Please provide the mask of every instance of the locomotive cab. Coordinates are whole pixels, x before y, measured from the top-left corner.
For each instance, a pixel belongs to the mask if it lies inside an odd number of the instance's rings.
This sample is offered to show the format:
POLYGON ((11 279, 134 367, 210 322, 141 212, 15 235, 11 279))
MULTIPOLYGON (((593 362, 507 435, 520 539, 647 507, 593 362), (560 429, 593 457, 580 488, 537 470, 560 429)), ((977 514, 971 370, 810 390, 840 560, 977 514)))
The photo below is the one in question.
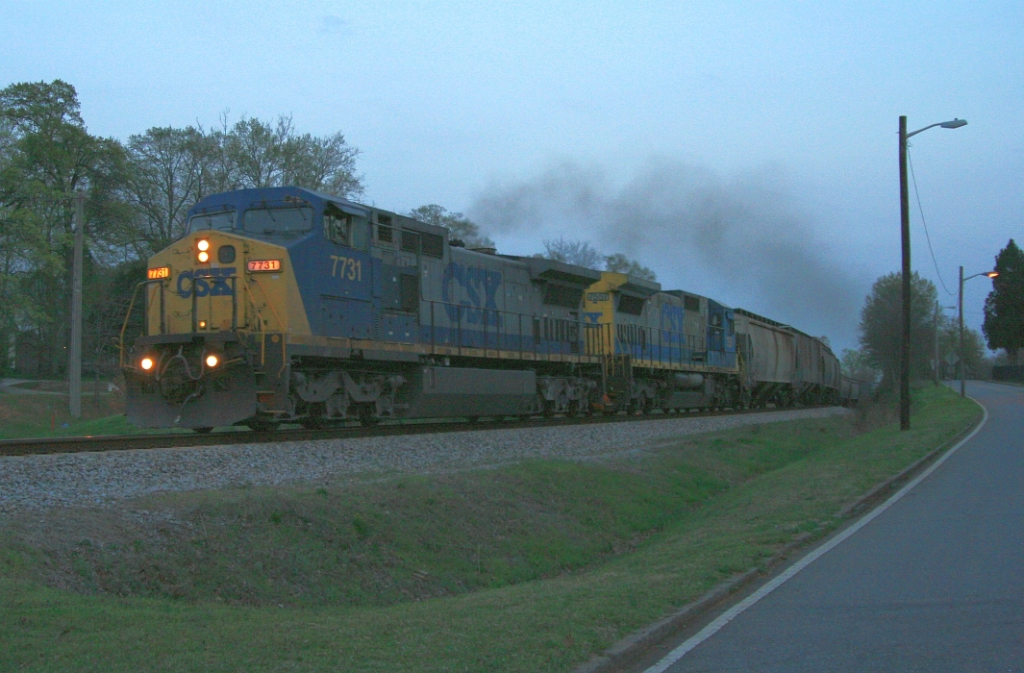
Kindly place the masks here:
POLYGON ((244 209, 223 198, 193 209, 187 235, 149 259, 146 280, 137 287, 122 334, 122 367, 128 389, 126 412, 130 421, 140 427, 178 427, 204 429, 256 418, 258 397, 274 396, 274 381, 285 360, 282 349, 285 333, 309 331, 291 264, 288 246, 313 230, 315 211, 308 202, 287 195, 279 202, 263 202, 244 209), (129 347, 124 338, 137 306, 142 316, 141 333, 129 347))

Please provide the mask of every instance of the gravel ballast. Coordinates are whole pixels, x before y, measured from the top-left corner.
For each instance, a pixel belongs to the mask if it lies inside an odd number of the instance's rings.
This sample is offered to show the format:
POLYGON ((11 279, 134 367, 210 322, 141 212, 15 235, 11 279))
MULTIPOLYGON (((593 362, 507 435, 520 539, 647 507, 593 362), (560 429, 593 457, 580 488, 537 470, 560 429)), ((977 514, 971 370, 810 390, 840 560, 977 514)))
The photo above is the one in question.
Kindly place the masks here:
POLYGON ((204 447, 7 457, 0 458, 0 513, 57 507, 109 506, 128 499, 158 493, 275 485, 298 482, 327 483, 395 474, 447 472, 500 465, 526 459, 551 458, 579 460, 637 452, 674 437, 753 425, 849 413, 842 408, 834 407, 722 416, 662 419, 639 422, 579 425, 543 428, 516 428, 389 437, 213 446, 204 447))

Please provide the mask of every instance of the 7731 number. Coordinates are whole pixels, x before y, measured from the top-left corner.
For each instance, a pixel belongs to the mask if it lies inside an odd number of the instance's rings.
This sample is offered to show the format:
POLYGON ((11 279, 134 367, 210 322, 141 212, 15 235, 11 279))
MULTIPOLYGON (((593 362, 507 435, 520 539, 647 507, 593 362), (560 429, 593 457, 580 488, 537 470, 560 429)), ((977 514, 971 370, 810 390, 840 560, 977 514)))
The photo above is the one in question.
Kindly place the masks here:
POLYGON ((333 261, 332 272, 332 277, 337 277, 354 281, 361 282, 362 278, 361 267, 361 260, 357 259, 333 255, 330 255, 333 261))

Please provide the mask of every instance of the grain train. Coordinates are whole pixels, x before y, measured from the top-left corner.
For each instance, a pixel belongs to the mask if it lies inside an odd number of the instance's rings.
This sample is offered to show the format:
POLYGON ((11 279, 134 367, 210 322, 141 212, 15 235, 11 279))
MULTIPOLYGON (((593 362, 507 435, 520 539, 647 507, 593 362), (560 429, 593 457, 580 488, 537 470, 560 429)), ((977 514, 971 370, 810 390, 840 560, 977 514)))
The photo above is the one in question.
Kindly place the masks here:
POLYGON ((464 418, 663 411, 840 403, 856 399, 856 386, 841 377, 839 363, 826 343, 789 326, 691 292, 662 289, 659 284, 620 273, 598 271, 540 258, 499 255, 492 249, 468 249, 443 228, 341 198, 292 187, 232 191, 206 197, 190 209, 188 235, 149 259, 146 281, 139 283, 121 334, 121 365, 126 381, 128 419, 138 427, 208 429, 232 424, 267 430, 285 422, 317 427, 354 420, 370 425, 386 419, 437 417, 464 418), (129 325, 141 325, 140 335, 129 334, 129 325))

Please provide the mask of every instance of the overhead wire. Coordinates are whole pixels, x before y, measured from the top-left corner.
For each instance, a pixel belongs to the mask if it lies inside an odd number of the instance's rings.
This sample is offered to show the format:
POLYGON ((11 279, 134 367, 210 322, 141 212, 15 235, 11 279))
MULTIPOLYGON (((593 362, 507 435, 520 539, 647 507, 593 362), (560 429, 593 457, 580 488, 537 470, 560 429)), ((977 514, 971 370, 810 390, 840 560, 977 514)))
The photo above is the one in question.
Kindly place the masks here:
POLYGON ((912 158, 910 151, 910 146, 908 143, 907 148, 907 155, 909 162, 910 170, 916 198, 930 253, 936 273, 945 292, 949 295, 953 296, 958 293, 950 290, 946 285, 938 266, 933 249, 923 210, 914 172, 912 158))

